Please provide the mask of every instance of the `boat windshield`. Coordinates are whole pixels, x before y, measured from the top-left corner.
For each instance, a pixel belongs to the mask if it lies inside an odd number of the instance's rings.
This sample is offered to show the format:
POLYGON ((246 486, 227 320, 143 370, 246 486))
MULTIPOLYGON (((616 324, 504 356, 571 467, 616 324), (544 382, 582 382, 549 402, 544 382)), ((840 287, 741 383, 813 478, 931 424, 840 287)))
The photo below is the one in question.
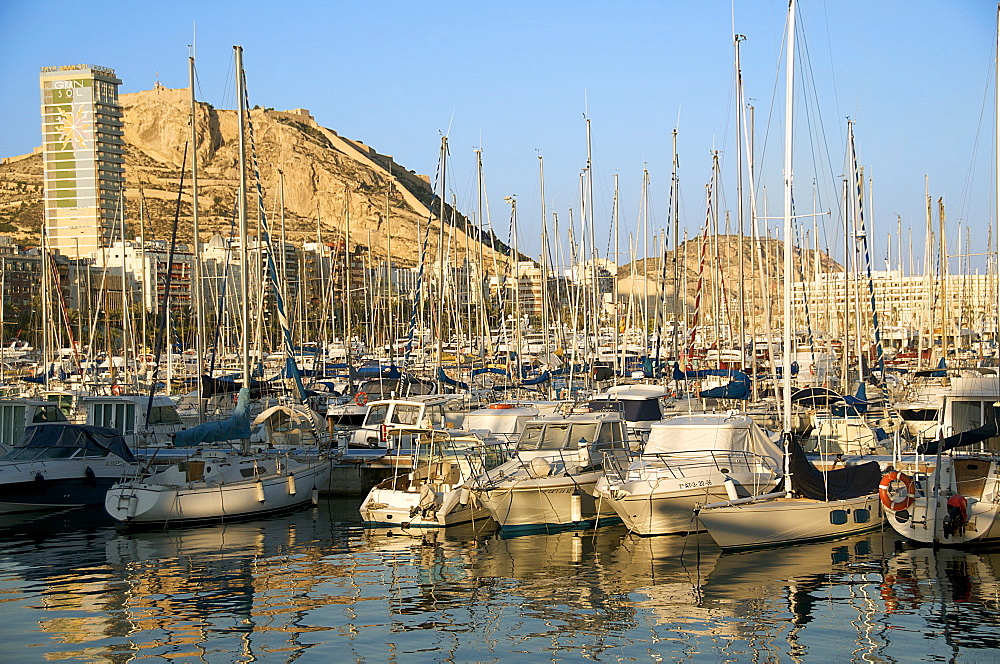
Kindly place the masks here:
POLYGON ((410 426, 417 426, 421 410, 419 406, 404 404, 396 404, 391 417, 392 423, 410 426))
POLYGON ((388 413, 389 404, 374 404, 369 406, 365 419, 364 424, 368 426, 381 424, 385 421, 388 413))
POLYGON ((543 423, 527 424, 519 439, 517 449, 522 451, 571 449, 578 449, 582 438, 585 445, 590 441, 594 440, 600 426, 598 422, 577 423, 563 422, 543 423))
POLYGON ((15 448, 0 457, 0 461, 15 461, 22 462, 42 460, 69 459, 76 455, 80 449, 72 447, 24 447, 22 448, 15 448))
POLYGON ((49 406, 38 406, 32 419, 32 423, 65 422, 68 420, 57 405, 49 406))

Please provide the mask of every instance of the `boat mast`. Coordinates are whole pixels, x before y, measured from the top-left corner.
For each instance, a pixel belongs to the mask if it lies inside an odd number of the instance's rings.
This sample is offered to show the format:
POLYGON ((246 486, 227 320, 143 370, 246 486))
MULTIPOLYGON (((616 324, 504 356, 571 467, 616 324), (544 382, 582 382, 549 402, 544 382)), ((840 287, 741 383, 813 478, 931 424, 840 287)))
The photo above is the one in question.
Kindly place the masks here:
POLYGON ((202 263, 200 245, 198 192, 197 128, 195 89, 195 58, 189 56, 189 79, 191 103, 192 182, 193 265, 193 284, 192 295, 194 299, 196 315, 195 344, 196 356, 196 366, 198 405, 198 424, 204 423, 204 396, 201 378, 204 367, 204 352, 203 335, 205 328, 202 282, 202 263))
POLYGON ((444 231, 445 221, 445 207, 448 143, 447 136, 442 136, 439 161, 441 174, 438 197, 438 216, 439 228, 437 252, 437 270, 438 274, 437 285, 437 296, 435 300, 434 317, 436 324, 435 374, 439 392, 444 392, 438 371, 442 365, 444 327, 443 302, 445 294, 445 253, 444 249, 445 235, 444 231))
MULTIPOLYGON (((790 367, 792 351, 792 281, 793 277, 792 228, 792 182, 793 178, 792 163, 793 131, 794 57, 795 33, 795 0, 789 0, 785 97, 784 197, 783 220, 784 253, 783 268, 784 276, 783 347, 782 395, 783 409, 783 435, 786 440, 786 447, 791 434, 791 372, 790 367)), ((790 473, 786 473, 785 489, 787 494, 791 495, 791 482, 790 473)))
MULTIPOLYGON (((549 300, 548 277, 549 273, 548 250, 548 239, 546 213, 544 164, 542 155, 539 155, 539 168, 541 215, 541 253, 540 257, 541 279, 541 319, 542 349, 547 364, 551 354, 549 314, 549 300)), ((546 387, 547 392, 550 387, 546 387)))
POLYGON ((672 166, 670 204, 670 213, 673 229, 673 249, 672 253, 673 273, 672 340, 672 351, 673 357, 676 361, 680 361, 679 332, 679 312, 680 294, 679 286, 680 280, 678 254, 680 247, 678 211, 678 180, 677 127, 672 130, 672 166))
MULTIPOLYGON (((740 43, 745 40, 745 36, 736 34, 734 38, 734 57, 736 88, 736 134, 737 138, 736 161, 737 189, 737 219, 738 231, 737 235, 739 272, 738 277, 738 288, 740 293, 746 293, 744 279, 744 239, 743 234, 745 217, 743 187, 743 152, 740 146, 742 133, 744 128, 743 88, 740 55, 740 43)), ((746 347, 747 334, 746 325, 746 300, 742 296, 739 300, 738 335, 741 364, 740 368, 747 366, 746 347)))
MULTIPOLYGON (((590 269, 591 285, 590 292, 592 329, 591 336, 594 346, 594 356, 596 359, 597 341, 599 337, 600 317, 598 286, 598 269, 597 264, 598 252, 596 244, 596 237, 594 211, 593 183, 594 179, 592 149, 592 138, 590 117, 586 117, 587 163, 586 174, 586 209, 589 219, 589 223, 583 235, 589 234, 591 255, 590 256, 590 269)), ((589 348, 589 344, 585 342, 585 348, 589 348)), ((591 379, 594 373, 590 372, 591 379)))
POLYGON ((245 127, 246 115, 244 99, 245 95, 243 75, 242 46, 234 46, 239 127, 239 160, 238 220, 239 226, 241 276, 239 285, 242 333, 241 342, 241 357, 242 387, 250 389, 250 369, 249 350, 250 332, 249 309, 249 262, 246 187, 246 164, 245 127))

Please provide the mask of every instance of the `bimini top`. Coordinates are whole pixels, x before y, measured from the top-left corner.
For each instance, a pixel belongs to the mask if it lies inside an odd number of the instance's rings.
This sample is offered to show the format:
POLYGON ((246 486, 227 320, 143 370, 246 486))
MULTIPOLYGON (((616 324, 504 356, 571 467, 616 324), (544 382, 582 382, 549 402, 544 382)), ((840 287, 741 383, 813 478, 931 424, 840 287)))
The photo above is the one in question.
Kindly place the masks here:
POLYGON ((116 429, 104 427, 65 423, 51 423, 31 426, 25 428, 25 436, 22 443, 3 456, 0 460, 23 459, 27 449, 32 451, 30 458, 34 458, 34 451, 39 451, 43 448, 64 448, 66 453, 60 452, 59 457, 68 458, 75 449, 84 449, 89 456, 104 456, 109 453, 113 454, 130 463, 136 462, 136 458, 128 447, 122 435, 116 429))

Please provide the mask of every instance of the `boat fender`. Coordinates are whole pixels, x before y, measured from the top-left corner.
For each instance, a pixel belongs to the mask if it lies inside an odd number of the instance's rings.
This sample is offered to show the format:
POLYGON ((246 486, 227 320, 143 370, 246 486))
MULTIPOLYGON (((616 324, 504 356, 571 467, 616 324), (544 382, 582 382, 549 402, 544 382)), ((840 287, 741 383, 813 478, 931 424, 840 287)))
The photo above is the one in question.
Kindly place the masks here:
POLYGON ((44 476, 40 472, 36 472, 34 479, 34 484, 37 491, 41 493, 44 493, 46 489, 46 485, 44 476))
POLYGON ((295 477, 293 473, 289 473, 286 480, 288 495, 294 496, 297 492, 296 483, 295 477))
POLYGON ((571 514, 571 521, 575 522, 579 522, 583 520, 582 509, 582 497, 579 490, 575 490, 571 496, 570 510, 571 514))
POLYGON ((313 506, 318 506, 319 502, 319 492, 318 488, 313 488, 310 495, 311 501, 313 506))
POLYGON ((461 489, 457 489, 448 492, 444 497, 441 506, 438 510, 437 515, 438 521, 440 525, 446 525, 445 520, 448 514, 452 511, 457 508, 460 503, 461 497, 460 499, 461 489))
POLYGON ((733 478, 726 476, 723 483, 726 490, 727 495, 730 501, 734 501, 740 498, 737 488, 737 483, 733 478))
POLYGON ((460 494, 459 501, 461 505, 468 505, 471 499, 471 491, 468 487, 464 486, 459 489, 460 494))
POLYGON ((533 478, 538 479, 549 476, 552 470, 551 464, 545 459, 541 457, 534 457, 529 463, 529 472, 533 478))
POLYGON ((254 487, 257 501, 261 503, 265 503, 265 494, 264 487, 262 481, 258 480, 255 484, 254 487))
POLYGON ((879 498, 885 508, 894 511, 899 511, 907 509, 914 503, 916 496, 913 480, 904 473, 894 470, 885 474, 879 484, 879 498), (890 487, 895 481, 901 485, 890 492, 890 487))
POLYGON ((436 511, 438 506, 438 497, 435 491, 427 484, 423 484, 420 489, 419 498, 419 508, 423 513, 428 513, 436 511))
POLYGON ((97 480, 95 471, 88 465, 85 470, 85 481, 88 487, 95 488, 97 485, 97 480))

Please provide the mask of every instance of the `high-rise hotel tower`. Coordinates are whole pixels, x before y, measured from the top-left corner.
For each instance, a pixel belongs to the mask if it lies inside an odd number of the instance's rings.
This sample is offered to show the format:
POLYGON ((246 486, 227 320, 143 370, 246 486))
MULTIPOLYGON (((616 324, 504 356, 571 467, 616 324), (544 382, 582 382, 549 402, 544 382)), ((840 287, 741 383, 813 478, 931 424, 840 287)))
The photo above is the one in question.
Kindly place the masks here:
POLYGON ((123 135, 122 109, 118 97, 118 87, 121 83, 113 69, 91 65, 70 65, 42 68, 40 76, 44 171, 45 222, 48 248, 69 257, 84 257, 110 243, 122 211, 125 149, 123 135))

